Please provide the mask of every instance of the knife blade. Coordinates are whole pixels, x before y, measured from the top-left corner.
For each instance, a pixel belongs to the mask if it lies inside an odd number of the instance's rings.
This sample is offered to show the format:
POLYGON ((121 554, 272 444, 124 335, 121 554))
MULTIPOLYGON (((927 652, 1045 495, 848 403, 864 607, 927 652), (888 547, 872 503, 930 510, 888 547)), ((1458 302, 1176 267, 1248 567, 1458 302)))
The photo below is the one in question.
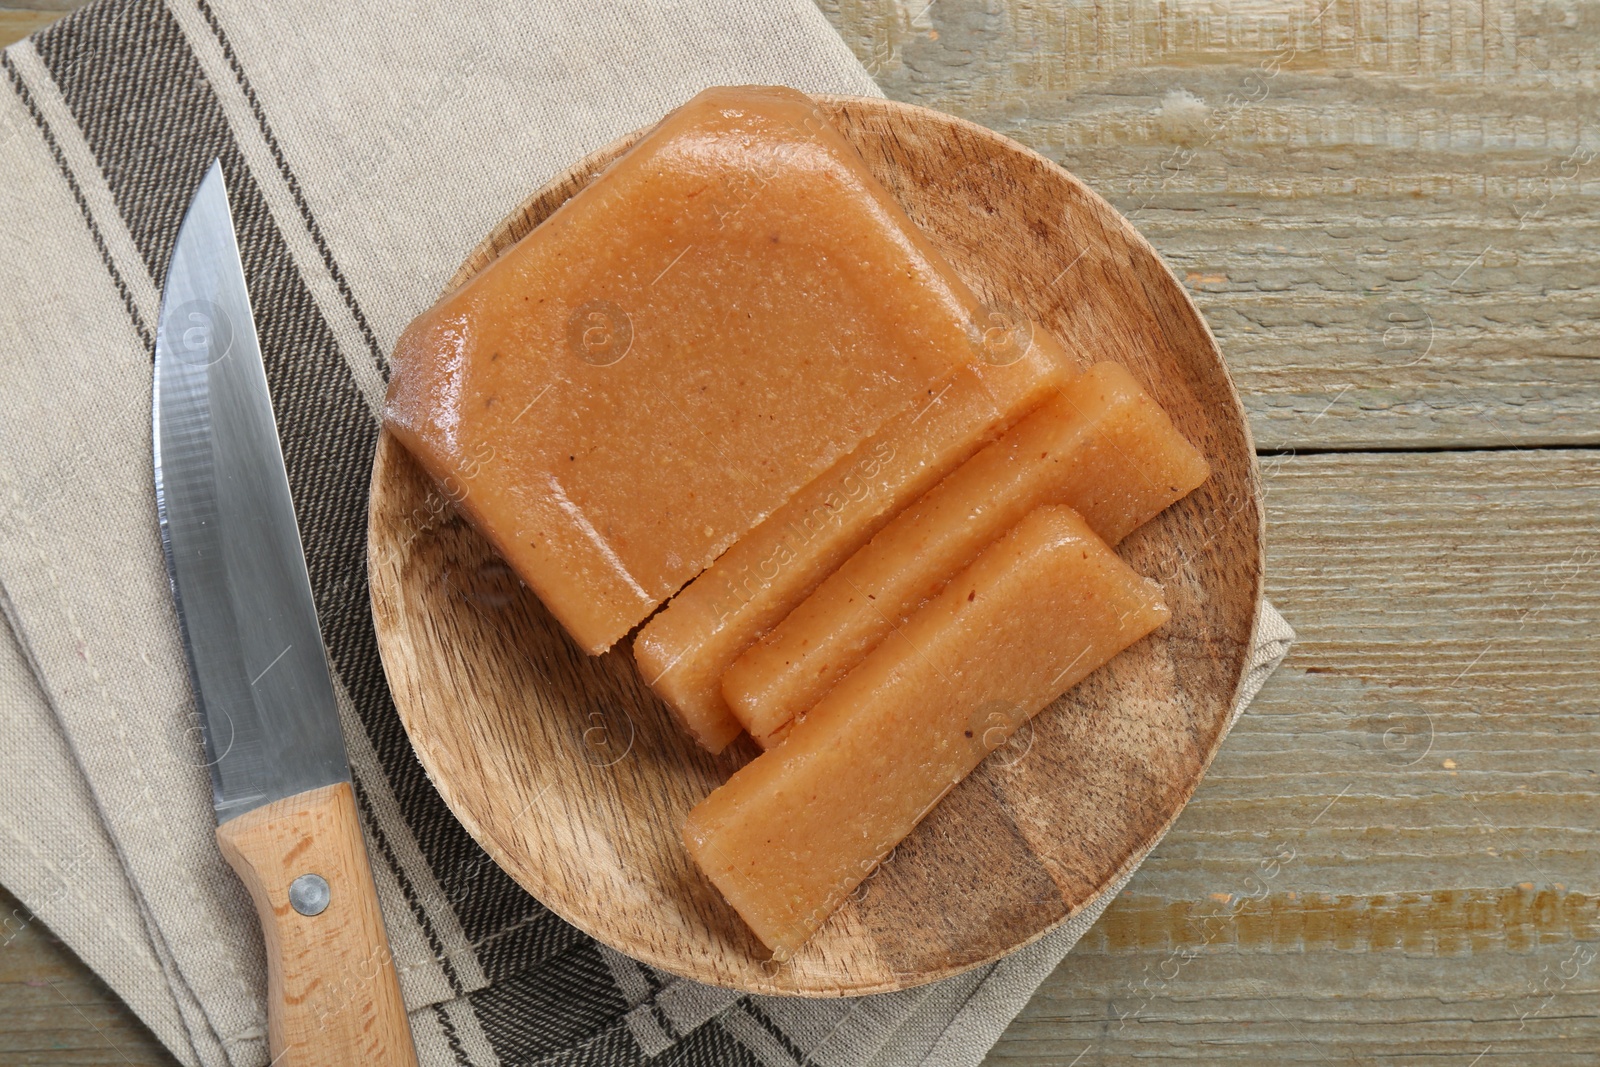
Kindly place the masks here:
POLYGON ((275 1064, 415 1064, 415 1055, 362 837, 338 714, 220 162, 213 162, 198 186, 180 227, 164 283, 158 326, 152 407, 155 486, 162 541, 213 784, 219 847, 252 895, 267 943, 269 1037, 275 1064))

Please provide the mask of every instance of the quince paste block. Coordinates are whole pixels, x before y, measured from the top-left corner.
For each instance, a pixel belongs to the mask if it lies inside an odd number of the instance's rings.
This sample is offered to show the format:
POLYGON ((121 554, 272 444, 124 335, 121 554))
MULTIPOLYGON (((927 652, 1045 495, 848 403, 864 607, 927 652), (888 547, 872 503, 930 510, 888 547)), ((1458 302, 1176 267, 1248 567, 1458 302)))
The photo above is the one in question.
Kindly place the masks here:
POLYGON ((721 695, 722 676, 734 660, 801 602, 813 589, 898 512, 1072 378, 1075 364, 1052 338, 1036 329, 1032 345, 1019 360, 1003 365, 975 361, 901 411, 874 435, 805 487, 723 555, 642 628, 633 644, 634 657, 644 677, 701 745, 717 753, 743 730, 721 695))
POLYGON ((1113 545, 1208 478, 1209 466, 1123 366, 1114 363, 1098 363, 889 522, 762 640, 742 655, 723 677, 723 691, 730 708, 763 748, 779 742, 789 721, 813 705, 906 618, 981 551, 1033 509, 1046 503, 1073 506, 1100 537, 1113 545))
POLYGON ((749 762, 689 813, 683 840, 697 864, 778 960, 790 956, 937 802, 1021 724, 1112 657, 1162 624, 1170 614, 1155 584, 1136 574, 1071 509, 1046 506, 1031 513, 880 646, 793 727, 784 743, 749 762))
POLYGON ((394 349, 386 424, 588 652, 602 652, 809 482, 974 356, 967 326, 977 302, 849 145, 803 94, 783 88, 708 89, 673 113, 520 242, 409 325, 394 349))

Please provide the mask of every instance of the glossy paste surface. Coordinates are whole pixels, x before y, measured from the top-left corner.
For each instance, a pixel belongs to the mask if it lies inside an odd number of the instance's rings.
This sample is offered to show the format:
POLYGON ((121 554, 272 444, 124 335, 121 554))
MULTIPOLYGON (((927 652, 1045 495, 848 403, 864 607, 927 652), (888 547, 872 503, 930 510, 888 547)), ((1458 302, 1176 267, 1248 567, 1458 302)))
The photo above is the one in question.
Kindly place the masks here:
POLYGON ((800 92, 775 88, 709 89, 675 112, 533 232, 411 324, 395 347, 386 413, 387 425, 586 650, 601 652, 818 475, 973 357, 968 325, 973 299, 849 145, 800 92))
POLYGON ((633 645, 635 659, 645 679, 700 744, 717 753, 743 730, 722 696, 722 677, 730 665, 901 510, 984 445, 1073 378, 1073 362, 1049 336, 1037 331, 1025 356, 1002 365, 976 360, 911 404, 732 547, 642 628, 633 645))
POLYGON ((895 518, 818 587, 759 643, 743 654, 724 676, 724 693, 731 710, 764 747, 776 742, 791 719, 810 708, 922 603, 939 592, 950 578, 1032 509, 1049 502, 1074 507, 1100 537, 1113 545, 1207 479, 1209 466, 1124 367, 1110 362, 1095 365, 895 518))
POLYGON ((1169 615, 1158 586, 1133 572, 1070 508, 1038 508, 973 563, 868 657, 790 730, 786 741, 743 767, 689 814, 684 840, 695 861, 777 959, 791 954, 945 794, 1022 723, 1116 654, 1162 624, 1169 615))

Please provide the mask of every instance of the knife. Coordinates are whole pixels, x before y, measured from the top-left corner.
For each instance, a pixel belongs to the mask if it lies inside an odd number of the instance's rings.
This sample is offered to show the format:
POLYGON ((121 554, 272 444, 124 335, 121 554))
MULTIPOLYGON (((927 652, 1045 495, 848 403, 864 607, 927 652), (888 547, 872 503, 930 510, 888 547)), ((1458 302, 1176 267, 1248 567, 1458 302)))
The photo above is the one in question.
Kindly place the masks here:
POLYGON ((267 949, 269 1039, 274 1065, 413 1065, 417 1062, 363 840, 338 715, 220 163, 211 163, 181 223, 166 277, 157 334, 153 404, 154 473, 162 541, 212 778, 220 850, 251 894, 267 949))

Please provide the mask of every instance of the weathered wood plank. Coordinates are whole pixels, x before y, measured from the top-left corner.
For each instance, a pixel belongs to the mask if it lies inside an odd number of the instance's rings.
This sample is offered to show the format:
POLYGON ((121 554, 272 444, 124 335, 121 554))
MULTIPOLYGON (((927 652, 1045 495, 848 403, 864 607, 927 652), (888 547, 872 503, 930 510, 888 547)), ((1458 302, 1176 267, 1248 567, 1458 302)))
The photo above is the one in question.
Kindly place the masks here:
MULTIPOLYGON (((1225 746, 1205 787, 1151 863, 1007 1033, 992 1063, 1329 1062, 1590 1065, 1600 1050, 1600 960, 1585 963, 1594 942, 1594 820, 1595 683, 1597 475, 1583 454, 1268 458, 1270 589, 1304 640, 1225 746), (1430 527, 1423 510, 1447 502, 1430 527)), ((1599 436, 1595 331, 1600 161, 1584 162, 1595 141, 1597 23, 1582 5, 1338 2, 1313 24, 1322 3, 1197 6, 820 0, 892 96, 974 118, 1035 146, 1094 184, 1146 232, 1194 291, 1232 361, 1261 445, 1283 447, 1595 442, 1599 436), (1292 22, 1297 53, 1268 78, 1292 22)), ((37 1007, 47 974, 102 1028, 117 1002, 63 949, 48 954, 25 935, 0 952, 0 1060, 56 1064, 120 1062, 69 1005, 37 1007)), ((112 1037, 133 1063, 169 1063, 151 1046, 112 1037)), ((0 11, 72 5, 71 0, 7 0, 0 11)))
POLYGON ((5 47, 45 27, 71 10, 82 5, 87 0, 3 0, 0 4, 0 48, 5 47))
POLYGON ((61 16, 60 12, 44 11, 13 10, 6 8, 0 8, 0 48, 5 47, 47 26, 61 16))
POLYGON ((1221 4, 981 2, 977 0, 819 0, 890 96, 962 115, 1015 137, 1067 166, 1129 215, 1189 284, 1232 364, 1260 446, 1275 448, 1600 443, 1600 214, 1599 21, 1533 0, 1302 0, 1236 0, 1221 4))
POLYGON ((53 936, 12 896, 0 888, 0 1012, 0 1062, 10 1067, 127 1064, 137 1067, 170 1067, 176 1062, 146 1028, 86 966, 53 936))
POLYGON ((1027 1064, 1079 1064, 1436 1062, 1528 1064, 1593 1063, 1600 1050, 1600 674, 1600 451, 1571 450, 1281 457, 1266 460, 1270 596, 1297 627, 1302 640, 1235 730, 1174 831, 1007 1033, 989 1062, 1027 1064))

